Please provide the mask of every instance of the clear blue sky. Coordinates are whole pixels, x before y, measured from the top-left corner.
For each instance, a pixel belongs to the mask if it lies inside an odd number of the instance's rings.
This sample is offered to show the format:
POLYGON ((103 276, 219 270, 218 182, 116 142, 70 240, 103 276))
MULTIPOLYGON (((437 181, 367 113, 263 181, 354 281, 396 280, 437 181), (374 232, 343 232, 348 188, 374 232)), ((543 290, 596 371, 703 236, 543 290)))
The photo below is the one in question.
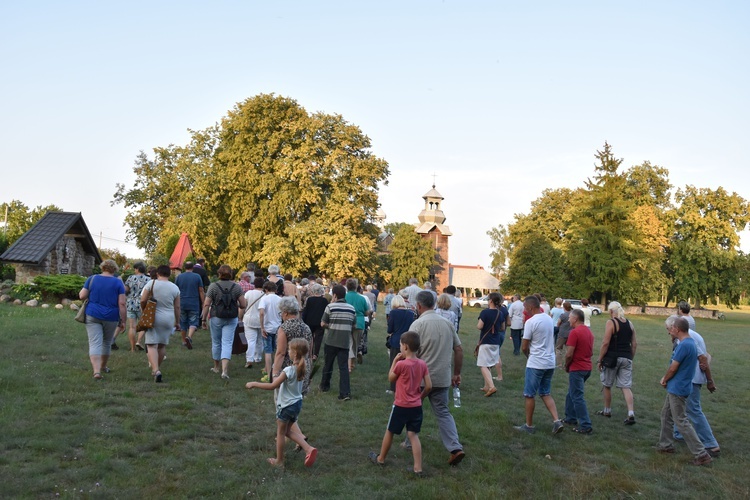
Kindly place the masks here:
POLYGON ((488 228, 513 221, 513 214, 526 212, 544 188, 579 186, 593 172, 594 154, 608 140, 626 168, 646 160, 669 169, 673 186, 725 187, 750 199, 750 164, 747 153, 750 127, 750 2, 505 2, 412 1, 406 2, 38 2, 3 2, 0 6, 0 143, 2 147, 0 201, 18 199, 30 206, 53 204, 82 213, 94 236, 104 233, 103 247, 119 247, 131 257, 141 253, 125 243, 124 208, 110 206, 116 182, 133 183, 132 165, 139 150, 188 142, 187 129, 202 129, 218 121, 234 104, 261 92, 293 97, 307 110, 341 114, 372 138, 374 153, 390 162, 390 184, 381 190, 381 202, 389 221, 415 222, 435 173, 452 236, 450 262, 458 265, 489 264, 488 228))

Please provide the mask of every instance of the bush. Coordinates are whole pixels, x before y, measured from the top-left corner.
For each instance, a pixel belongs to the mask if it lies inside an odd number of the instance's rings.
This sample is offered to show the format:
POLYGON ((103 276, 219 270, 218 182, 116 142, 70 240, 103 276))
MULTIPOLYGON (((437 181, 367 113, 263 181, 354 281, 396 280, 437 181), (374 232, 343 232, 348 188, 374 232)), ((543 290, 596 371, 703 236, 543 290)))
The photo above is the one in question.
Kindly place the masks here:
POLYGON ((63 298, 74 299, 78 299, 78 294, 87 278, 77 275, 50 275, 48 276, 38 276, 33 280, 40 295, 47 300, 58 300, 63 298))
POLYGON ((24 302, 34 299, 41 300, 41 295, 38 287, 34 284, 16 284, 12 287, 9 295, 14 299, 18 299, 24 302))

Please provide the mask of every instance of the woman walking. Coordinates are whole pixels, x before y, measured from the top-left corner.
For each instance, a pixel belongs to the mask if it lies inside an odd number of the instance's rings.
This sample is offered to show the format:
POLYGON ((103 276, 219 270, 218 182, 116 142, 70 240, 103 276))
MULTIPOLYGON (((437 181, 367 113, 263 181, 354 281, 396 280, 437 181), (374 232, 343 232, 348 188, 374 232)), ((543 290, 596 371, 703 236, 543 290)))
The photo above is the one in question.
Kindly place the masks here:
POLYGON ((626 319, 624 311, 619 302, 611 301, 608 307, 611 318, 606 324, 604 337, 597 362, 604 393, 604 409, 595 413, 605 417, 611 417, 611 402, 612 396, 611 391, 613 384, 621 389, 627 406, 628 416, 624 421, 625 426, 635 424, 633 395, 631 390, 632 382, 632 368, 637 346, 636 335, 636 330, 630 321, 626 319), (605 366, 605 358, 612 360, 613 366, 605 366))
POLYGON ((180 327, 180 292, 178 287, 168 280, 172 272, 168 265, 162 265, 157 268, 157 279, 152 281, 143 290, 141 296, 141 309, 145 308, 151 296, 156 302, 156 312, 153 327, 146 330, 145 341, 148 348, 147 355, 155 382, 160 384, 163 380, 160 367, 165 357, 165 349, 173 332, 180 327))
POLYGON ((126 313, 126 299, 124 285, 120 279, 115 276, 119 268, 113 260, 107 259, 100 266, 102 272, 98 275, 92 275, 86 280, 78 295, 81 300, 89 299, 86 309, 86 327, 89 343, 89 354, 94 379, 99 380, 103 378, 101 373, 110 373, 107 364, 111 351, 111 346, 116 328, 124 328, 126 313))
POLYGON ((231 267, 227 265, 221 265, 218 271, 219 281, 211 284, 205 298, 202 317, 204 330, 206 328, 209 311, 211 316, 210 323, 211 327, 212 353, 214 364, 211 370, 215 373, 221 373, 221 379, 229 380, 228 367, 231 356, 235 330, 238 322, 239 310, 247 308, 247 303, 243 295, 241 287, 233 281, 233 273, 231 267))
POLYGON ((477 363, 484 379, 484 385, 482 389, 487 397, 491 396, 498 391, 494 384, 490 368, 499 363, 500 359, 500 348, 505 338, 505 324, 508 312, 502 307, 502 297, 499 293, 491 292, 488 298, 488 309, 485 309, 480 313, 477 328, 480 332, 477 355, 477 363))

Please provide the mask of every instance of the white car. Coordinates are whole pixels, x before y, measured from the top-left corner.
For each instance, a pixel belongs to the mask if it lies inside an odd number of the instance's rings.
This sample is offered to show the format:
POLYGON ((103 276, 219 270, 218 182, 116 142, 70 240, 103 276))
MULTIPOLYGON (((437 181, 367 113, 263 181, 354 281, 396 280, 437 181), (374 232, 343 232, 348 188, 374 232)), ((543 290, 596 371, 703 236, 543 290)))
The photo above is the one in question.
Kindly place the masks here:
POLYGON ((484 308, 488 308, 488 295, 486 295, 479 298, 475 298, 471 299, 467 302, 470 307, 484 308))
MULTIPOLYGON (((573 309, 581 309, 582 305, 581 301, 577 299, 563 299, 563 303, 567 302, 570 303, 573 309)), ((592 315, 600 315, 603 311, 599 308, 590 304, 589 303, 589 308, 592 309, 592 315)))

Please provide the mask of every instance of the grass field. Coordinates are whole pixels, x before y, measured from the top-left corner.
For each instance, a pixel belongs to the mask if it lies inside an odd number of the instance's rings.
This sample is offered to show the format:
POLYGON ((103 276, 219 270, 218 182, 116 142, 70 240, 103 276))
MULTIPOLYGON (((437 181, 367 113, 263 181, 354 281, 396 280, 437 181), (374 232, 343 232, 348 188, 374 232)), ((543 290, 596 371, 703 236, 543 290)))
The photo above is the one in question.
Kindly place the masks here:
MULTIPOLYGON (((711 467, 696 468, 686 464, 691 457, 683 444, 672 457, 654 452, 664 392, 658 382, 669 361, 670 343, 661 318, 633 316, 640 344, 634 364, 636 426, 624 427, 625 406, 620 391, 613 392, 613 419, 593 416, 594 435, 582 436, 568 430, 553 437, 548 412, 538 403, 535 417, 536 435, 521 434, 512 427, 523 422, 523 357, 513 357, 510 338, 503 347, 504 377, 495 396, 485 399, 479 389, 483 383, 471 353, 478 337, 474 328, 477 311, 467 310, 461 327, 466 353, 462 389, 462 407, 453 411, 467 456, 458 468, 450 468, 428 406, 421 435, 426 479, 411 478, 404 469, 411 464, 410 454, 396 446, 383 469, 370 465, 366 453, 379 447, 393 398, 385 394, 388 360, 384 345, 383 318, 377 318, 370 340, 370 352, 352 376, 353 401, 338 402, 336 389, 324 394, 315 391, 306 398, 300 421, 312 444, 321 450, 316 465, 308 470, 289 445, 286 470, 271 470, 265 459, 274 455, 275 421, 270 392, 247 392, 243 383, 259 376, 259 368, 243 369, 244 358, 231 361, 229 382, 210 372, 210 344, 207 332, 198 332, 192 352, 180 347, 178 340, 169 346, 163 370, 166 384, 153 384, 144 353, 114 352, 110 364, 112 371, 101 383, 92 380, 84 326, 73 321, 73 312, 0 304, 0 350, 4 358, 0 368, 0 498, 96 497, 113 498, 260 497, 401 498, 627 498, 632 497, 741 498, 750 496, 747 420, 742 417, 750 406, 748 370, 750 315, 729 312, 726 321, 698 320, 698 329, 707 341, 718 391, 703 394, 704 408, 723 451, 711 467)), ((562 414, 568 379, 562 371, 554 376, 552 393, 562 414)), ((587 384, 586 395, 591 413, 601 407, 600 384, 594 375, 587 384)), ((595 317, 591 326, 600 345, 605 317, 595 317)))

